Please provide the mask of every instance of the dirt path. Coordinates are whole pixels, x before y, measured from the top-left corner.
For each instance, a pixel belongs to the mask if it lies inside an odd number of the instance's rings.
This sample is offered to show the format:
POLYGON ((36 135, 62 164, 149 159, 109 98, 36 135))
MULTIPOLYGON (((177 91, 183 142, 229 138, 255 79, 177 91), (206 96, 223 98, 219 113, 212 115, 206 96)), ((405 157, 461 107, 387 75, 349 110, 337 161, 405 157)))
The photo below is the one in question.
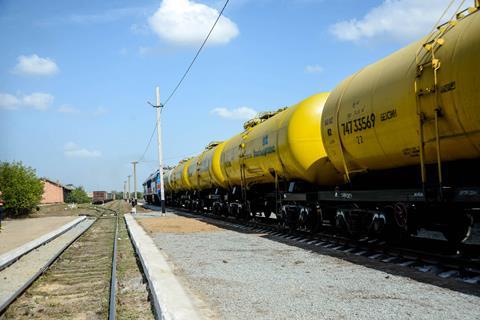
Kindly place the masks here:
POLYGON ((220 231, 223 230, 215 226, 195 219, 176 216, 152 217, 144 218, 139 215, 137 220, 147 233, 177 233, 179 234, 184 233, 213 232, 220 231))
POLYGON ((79 217, 77 216, 67 216, 63 217, 54 217, 32 218, 9 220, 2 222, 2 230, 0 233, 0 255, 31 241, 56 229, 79 217))

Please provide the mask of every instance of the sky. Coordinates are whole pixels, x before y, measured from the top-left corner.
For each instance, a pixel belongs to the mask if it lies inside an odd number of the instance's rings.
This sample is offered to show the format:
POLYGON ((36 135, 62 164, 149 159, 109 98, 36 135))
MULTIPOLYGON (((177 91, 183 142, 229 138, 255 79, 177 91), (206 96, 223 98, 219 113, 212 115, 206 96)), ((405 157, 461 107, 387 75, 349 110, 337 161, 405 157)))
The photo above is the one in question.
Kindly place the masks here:
MULTIPOLYGON (((89 0, 0 0, 0 161, 19 161, 36 169, 37 175, 92 190, 123 190, 123 183, 132 172, 132 161, 141 160, 137 166, 138 186, 158 165, 156 137, 146 149, 155 124, 155 110, 146 101, 155 102, 155 87, 160 86, 162 102, 171 93, 192 59, 224 4, 224 0, 138 0, 134 1, 118 0, 93 1, 89 0)), ((165 165, 174 165, 183 158, 199 154, 210 141, 225 140, 242 131, 242 123, 261 111, 274 110, 297 103, 313 94, 332 90, 341 80, 365 66, 382 58, 428 33, 451 0, 231 0, 207 44, 181 86, 162 111, 162 127, 165 165)))

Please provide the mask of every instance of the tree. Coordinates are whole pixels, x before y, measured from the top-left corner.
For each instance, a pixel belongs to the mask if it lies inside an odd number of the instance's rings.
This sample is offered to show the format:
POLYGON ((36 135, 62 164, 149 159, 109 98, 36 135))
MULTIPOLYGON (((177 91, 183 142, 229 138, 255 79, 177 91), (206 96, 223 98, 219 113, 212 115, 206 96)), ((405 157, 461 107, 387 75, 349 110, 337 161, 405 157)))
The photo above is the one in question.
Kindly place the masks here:
POLYGON ((68 203, 89 203, 91 200, 88 196, 84 189, 80 186, 81 187, 76 188, 70 192, 67 196, 65 201, 68 203))
POLYGON ((34 208, 38 205, 41 200, 43 193, 43 183, 36 175, 34 168, 24 166, 21 162, 15 162, 11 163, 5 162, 0 162, 0 189, 3 193, 2 196, 5 202, 5 210, 7 215, 15 215, 15 216, 28 214, 34 208))

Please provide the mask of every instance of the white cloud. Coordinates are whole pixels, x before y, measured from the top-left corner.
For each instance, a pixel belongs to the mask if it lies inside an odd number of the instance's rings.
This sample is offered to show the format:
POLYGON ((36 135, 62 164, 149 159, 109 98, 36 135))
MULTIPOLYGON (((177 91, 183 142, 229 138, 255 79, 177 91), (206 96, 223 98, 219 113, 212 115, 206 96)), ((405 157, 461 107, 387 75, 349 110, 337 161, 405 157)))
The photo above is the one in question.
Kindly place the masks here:
POLYGON ((101 156, 101 152, 97 150, 89 150, 85 148, 79 147, 76 143, 72 142, 69 142, 65 144, 64 148, 64 152, 65 156, 69 157, 88 158, 96 158, 101 156))
POLYGON ((43 111, 47 110, 54 100, 54 96, 47 93, 36 92, 29 95, 17 96, 12 95, 7 93, 0 93, 0 108, 11 110, 15 110, 23 107, 32 108, 38 110, 43 111))
POLYGON ((63 105, 59 107, 57 111, 61 113, 68 113, 72 114, 76 113, 80 113, 80 110, 77 109, 69 105, 63 105))
POLYGON ((119 8, 107 10, 107 11, 88 14, 75 14, 68 17, 67 21, 74 23, 81 24, 87 24, 108 23, 116 21, 125 18, 133 16, 140 16, 144 15, 147 9, 146 7, 126 7, 124 8, 119 8))
POLYGON ((130 27, 130 31, 134 34, 144 35, 148 34, 150 30, 147 24, 132 24, 130 27))
POLYGON ((108 109, 105 108, 100 106, 101 107, 97 107, 93 112, 93 115, 96 116, 101 116, 107 113, 108 113, 108 109))
POLYGON ((0 93, 0 108, 9 110, 13 110, 18 109, 18 108, 21 104, 21 101, 16 96, 6 93, 0 93))
POLYGON ((319 65, 307 65, 305 68, 305 72, 308 73, 322 73, 324 69, 319 65))
POLYGON ((141 46, 140 48, 139 46, 138 53, 143 56, 148 54, 152 52, 153 50, 152 48, 148 47, 141 46))
MULTIPOLYGON (((219 11, 204 4, 197 3, 189 0, 163 0, 162 4, 155 14, 148 19, 149 24, 153 31, 161 38, 172 43, 184 45, 197 45, 203 41, 211 28, 219 13, 219 11)), ((209 39, 209 44, 225 44, 229 42, 240 33, 236 24, 226 17, 222 16, 219 20, 209 39)))
POLYGON ((68 104, 62 104, 57 110, 57 112, 73 115, 80 115, 90 117, 99 117, 104 115, 108 113, 108 109, 104 107, 100 106, 94 109, 88 109, 90 110, 84 109, 82 110, 72 106, 68 104))
POLYGON ((46 93, 33 93, 30 95, 24 96, 22 99, 24 105, 28 107, 31 107, 35 109, 43 111, 47 110, 52 103, 53 103, 54 98, 55 97, 51 95, 46 93))
POLYGON ((140 46, 137 51, 140 56, 159 55, 170 54, 174 53, 176 49, 167 47, 155 46, 157 47, 140 46))
POLYGON ((59 69, 55 62, 49 58, 42 58, 35 54, 31 54, 33 55, 27 56, 22 55, 17 58, 18 62, 14 69, 13 68, 13 73, 17 74, 30 75, 52 75, 58 73, 59 69))
POLYGON ((216 108, 211 111, 211 113, 227 119, 236 119, 247 120, 253 118, 257 113, 258 112, 253 109, 248 107, 239 107, 241 108, 231 109, 232 110, 225 108, 216 108))
MULTIPOLYGON (((342 21, 335 24, 330 27, 330 31, 340 40, 345 41, 360 42, 361 40, 378 39, 387 39, 401 41, 411 41, 426 35, 432 28, 451 0, 384 0, 380 5, 372 9, 360 19, 355 18, 347 21, 342 21)), ((446 16, 450 18, 452 11, 446 16)))

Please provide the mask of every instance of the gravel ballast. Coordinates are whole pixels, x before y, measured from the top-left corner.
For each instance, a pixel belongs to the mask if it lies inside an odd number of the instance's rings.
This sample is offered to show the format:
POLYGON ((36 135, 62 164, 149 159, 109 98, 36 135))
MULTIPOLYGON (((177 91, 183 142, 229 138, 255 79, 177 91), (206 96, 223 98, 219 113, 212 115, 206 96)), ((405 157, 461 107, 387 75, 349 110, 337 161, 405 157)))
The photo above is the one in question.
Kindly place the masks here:
POLYGON ((261 234, 242 233, 223 229, 194 232, 166 232, 148 228, 147 221, 160 218, 139 218, 140 222, 153 238, 156 244, 167 257, 180 281, 193 298, 203 300, 220 319, 436 319, 480 319, 480 297, 458 292, 395 275, 326 255, 263 238, 261 234))

